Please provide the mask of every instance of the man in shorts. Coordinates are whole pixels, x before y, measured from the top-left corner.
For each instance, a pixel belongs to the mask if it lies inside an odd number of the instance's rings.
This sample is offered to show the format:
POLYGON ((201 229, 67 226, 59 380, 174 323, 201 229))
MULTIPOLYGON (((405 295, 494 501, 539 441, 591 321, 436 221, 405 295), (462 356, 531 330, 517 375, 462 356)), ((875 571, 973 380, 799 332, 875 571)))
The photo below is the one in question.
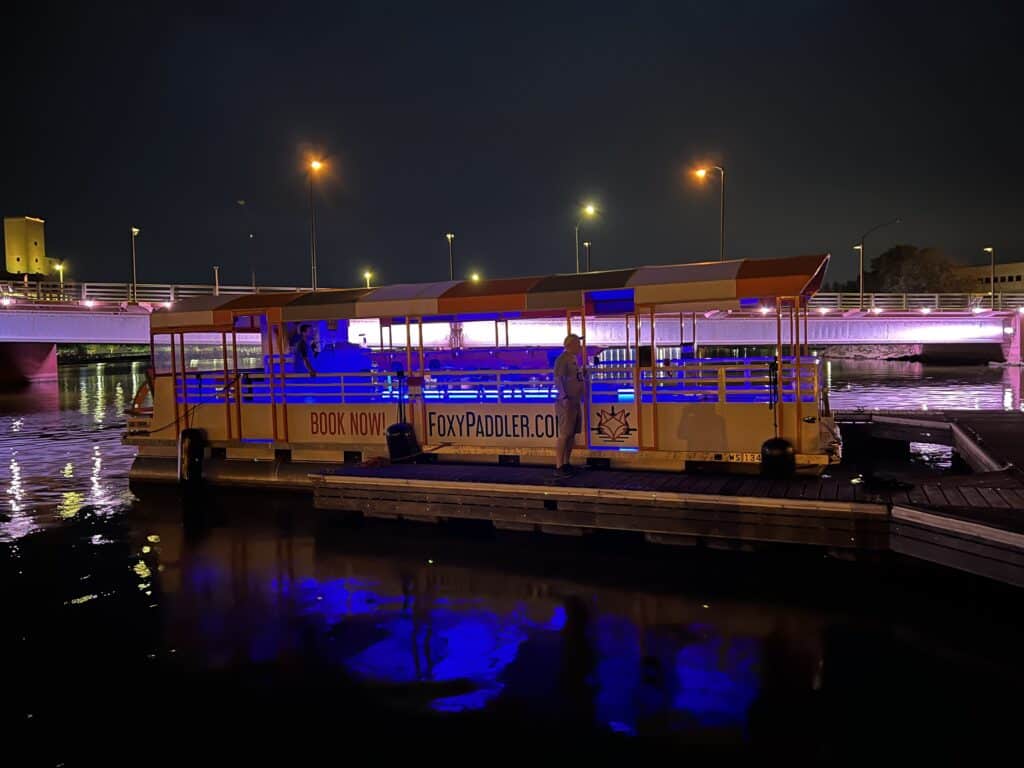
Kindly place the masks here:
POLYGON ((557 397, 556 404, 557 439, 555 461, 555 477, 563 478, 571 476, 572 470, 570 457, 577 434, 581 433, 582 421, 582 413, 581 409, 585 388, 584 379, 578 360, 581 350, 581 338, 577 335, 571 333, 565 337, 563 352, 556 358, 553 371, 557 397))

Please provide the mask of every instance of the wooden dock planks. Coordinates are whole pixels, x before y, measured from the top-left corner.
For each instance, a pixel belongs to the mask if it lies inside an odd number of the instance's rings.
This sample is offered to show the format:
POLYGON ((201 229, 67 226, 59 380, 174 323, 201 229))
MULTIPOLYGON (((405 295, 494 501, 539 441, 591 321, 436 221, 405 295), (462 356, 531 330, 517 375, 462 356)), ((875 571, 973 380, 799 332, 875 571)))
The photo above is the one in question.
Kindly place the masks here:
MULTIPOLYGON (((316 506, 374 515, 433 521, 452 518, 489 521, 497 527, 572 533, 593 530, 634 531, 654 541, 685 543, 720 541, 800 544, 847 550, 887 549, 1024 586, 1024 471, 1024 442, 1016 439, 1024 425, 1024 414, 961 412, 886 414, 890 421, 904 417, 949 429, 955 425, 1004 466, 971 475, 941 477, 914 487, 877 491, 848 473, 831 469, 822 477, 795 477, 783 480, 750 475, 696 474, 588 469, 565 481, 554 482, 548 468, 513 466, 438 464, 340 468, 336 473, 313 476, 316 506)), ((850 416, 854 421, 871 420, 871 413, 850 416)))
POLYGON ((885 503, 820 498, 818 478, 795 478, 786 482, 725 475, 693 475, 592 470, 557 485, 550 481, 550 471, 534 468, 459 466, 445 464, 343 469, 334 474, 317 476, 313 484, 317 507, 380 516, 434 521, 443 518, 488 520, 498 526, 550 530, 612 530, 705 539, 804 544, 834 548, 876 550, 885 545, 885 503), (756 495, 739 495, 741 489, 756 495))

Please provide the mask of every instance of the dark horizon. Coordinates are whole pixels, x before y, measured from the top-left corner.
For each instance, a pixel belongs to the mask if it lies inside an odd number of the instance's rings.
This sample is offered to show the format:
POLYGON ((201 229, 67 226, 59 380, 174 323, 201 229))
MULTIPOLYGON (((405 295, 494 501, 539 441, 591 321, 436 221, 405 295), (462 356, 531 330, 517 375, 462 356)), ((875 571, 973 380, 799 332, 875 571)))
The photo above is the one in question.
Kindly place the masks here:
POLYGON ((282 8, 221 2, 216 13, 38 7, 14 20, 24 35, 0 53, 5 90, 16 119, 7 123, 7 162, 0 186, 0 215, 46 218, 48 255, 67 259, 69 279, 126 280, 131 226, 138 226, 140 282, 209 282, 218 263, 223 283, 248 283, 251 266, 261 284, 308 283, 308 214, 304 159, 312 152, 327 157, 330 172, 317 191, 321 286, 356 285, 367 266, 381 282, 445 279, 448 267, 444 232, 455 232, 456 277, 474 268, 491 277, 573 271, 573 206, 594 199, 603 211, 580 239, 592 239, 595 269, 718 258, 718 179, 699 186, 686 171, 714 161, 727 167, 727 259, 832 251, 829 281, 852 278, 857 258, 850 246, 871 227, 898 216, 904 222, 868 238, 868 259, 898 242, 938 247, 963 263, 983 263, 983 246, 994 245, 1000 261, 1024 260, 1024 246, 1017 222, 1024 195, 1013 182, 1024 168, 1012 102, 1022 69, 1010 5, 982 3, 950 10, 922 4, 821 7, 811 2, 762 5, 591 4, 501 13, 493 9, 352 3, 282 8))

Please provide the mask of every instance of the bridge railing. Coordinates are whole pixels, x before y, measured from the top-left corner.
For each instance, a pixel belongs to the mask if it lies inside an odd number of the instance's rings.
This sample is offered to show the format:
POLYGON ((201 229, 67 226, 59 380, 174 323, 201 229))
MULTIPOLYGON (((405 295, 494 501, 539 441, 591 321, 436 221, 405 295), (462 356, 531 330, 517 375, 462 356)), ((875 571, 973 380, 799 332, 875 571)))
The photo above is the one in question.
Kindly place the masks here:
MULTIPOLYGON (((131 302, 131 285, 126 283, 82 282, 67 281, 63 283, 48 281, 2 281, 0 285, 0 296, 35 302, 75 303, 90 300, 100 302, 131 302)), ((189 297, 210 295, 214 294, 214 286, 199 284, 154 284, 138 283, 136 287, 136 300, 141 302, 160 303, 170 302, 189 297)), ((219 285, 219 294, 234 295, 253 293, 267 293, 310 290, 305 287, 279 286, 224 285, 219 285)))
MULTIPOLYGON (((863 305, 865 310, 898 311, 969 311, 979 309, 1012 310, 1024 307, 1024 293, 995 293, 994 298, 987 293, 864 293, 863 305)), ((132 301, 130 284, 102 282, 0 281, 0 297, 22 300, 35 303, 125 302, 132 301)), ((213 295, 215 286, 202 284, 163 284, 139 283, 136 287, 136 301, 152 303, 165 303, 196 296, 213 295)), ((858 310, 861 305, 860 294, 855 292, 821 292, 810 299, 809 307, 840 311, 858 310)), ((252 293, 267 293, 310 290, 308 287, 282 286, 220 285, 218 293, 232 295, 252 293)))
MULTIPOLYGON (((976 309, 1010 310, 1024 307, 1024 293, 997 293, 994 297, 994 305, 990 293, 865 293, 863 303, 864 310, 878 309, 885 311, 919 311, 923 309, 938 311, 970 311, 976 309)), ((841 311, 856 310, 861 306, 859 293, 851 292, 821 292, 812 297, 809 303, 810 307, 841 311)))

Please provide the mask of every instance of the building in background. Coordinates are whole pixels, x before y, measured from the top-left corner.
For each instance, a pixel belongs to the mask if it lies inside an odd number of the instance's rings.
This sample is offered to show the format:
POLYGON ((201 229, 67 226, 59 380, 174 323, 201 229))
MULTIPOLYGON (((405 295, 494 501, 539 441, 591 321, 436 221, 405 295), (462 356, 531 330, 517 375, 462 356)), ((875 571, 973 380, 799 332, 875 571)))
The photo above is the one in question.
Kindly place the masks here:
POLYGON ((58 260, 46 256, 44 225, 44 220, 36 217, 4 217, 5 271, 11 276, 20 276, 24 275, 49 277, 57 275, 58 260))
MULTIPOLYGON (((1024 262, 1019 261, 1015 262, 1000 263, 997 261, 995 268, 995 291, 999 293, 1024 293, 1024 262)), ((986 264, 956 267, 955 271, 969 280, 972 292, 985 293, 990 291, 991 266, 986 264)))

